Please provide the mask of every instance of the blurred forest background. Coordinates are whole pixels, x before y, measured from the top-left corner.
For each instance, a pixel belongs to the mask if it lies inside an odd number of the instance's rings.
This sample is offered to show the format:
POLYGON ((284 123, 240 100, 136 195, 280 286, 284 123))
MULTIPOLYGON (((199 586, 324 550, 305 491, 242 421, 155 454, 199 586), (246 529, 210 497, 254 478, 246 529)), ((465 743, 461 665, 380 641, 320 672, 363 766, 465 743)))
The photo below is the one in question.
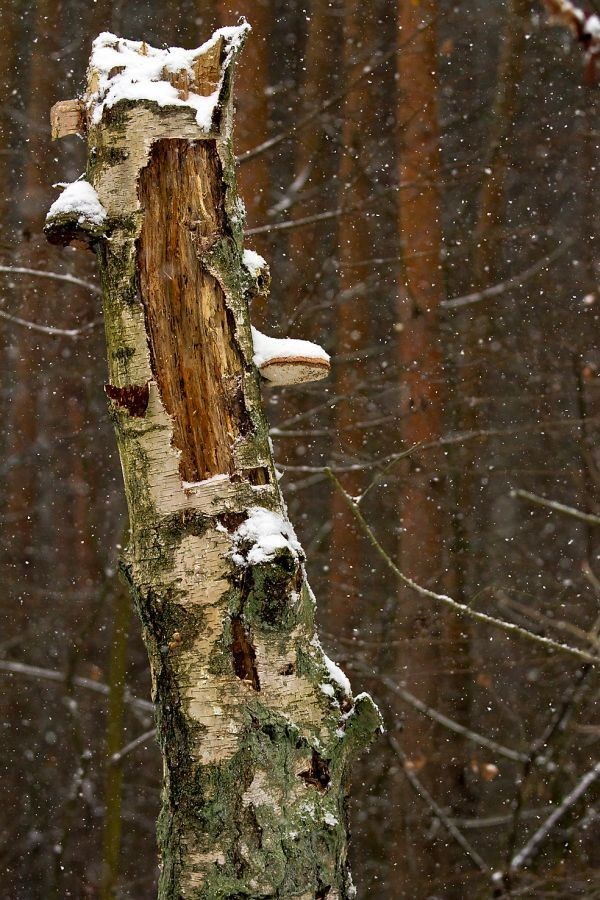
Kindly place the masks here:
POLYGON ((253 26, 237 81, 239 177, 247 208, 248 245, 268 259, 273 279, 270 299, 252 311, 255 324, 270 334, 316 339, 333 355, 333 375, 327 383, 263 392, 291 516, 307 553, 325 649, 380 703, 389 730, 354 770, 351 805, 353 870, 359 898, 600 897, 599 681, 593 658, 600 646, 598 313, 599 309, 599 90, 593 66, 594 39, 548 23, 547 9, 535 0, 223 0, 96 0, 2 0, 0 207, 2 590, 0 594, 1 763, 0 896, 15 899, 153 897, 158 867, 154 838, 161 774, 152 728, 146 655, 116 563, 128 530, 120 469, 103 390, 106 368, 99 293, 92 254, 47 246, 41 230, 58 181, 72 181, 83 172, 84 144, 76 138, 50 144, 49 108, 81 92, 92 39, 103 30, 154 44, 194 47, 244 13, 253 26), (581 651, 579 656, 462 616, 400 582, 389 559, 424 587, 581 651), (353 511, 324 468, 360 503, 353 511))

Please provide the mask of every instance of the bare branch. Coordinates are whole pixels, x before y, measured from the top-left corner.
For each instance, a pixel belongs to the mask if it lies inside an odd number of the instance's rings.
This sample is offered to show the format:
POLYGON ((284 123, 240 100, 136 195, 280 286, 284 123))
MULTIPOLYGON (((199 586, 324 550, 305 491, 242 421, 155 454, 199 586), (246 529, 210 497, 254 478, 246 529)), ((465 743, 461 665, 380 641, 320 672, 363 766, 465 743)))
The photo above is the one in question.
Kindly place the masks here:
POLYGON ((6 320, 31 330, 55 336, 62 336, 74 339, 91 330, 98 326, 102 320, 95 320, 79 328, 73 329, 65 329, 43 325, 23 319, 0 310, 0 316, 6 320))
POLYGON ((82 287, 97 295, 101 295, 101 290, 97 285, 74 276, 67 273, 58 273, 24 267, 20 267, 0 265, 0 273, 5 273, 10 274, 14 273, 19 274, 25 274, 37 277, 63 281, 82 287))
POLYGON ((402 764, 404 774, 415 793, 423 800, 432 812, 439 820, 476 868, 488 876, 492 876, 492 869, 471 845, 456 825, 433 798, 413 771, 406 765, 407 759, 394 736, 388 734, 388 742, 402 764))
POLYGON ((406 45, 410 44, 421 31, 427 30, 431 26, 431 22, 426 22, 407 40, 386 53, 382 53, 374 63, 367 63, 360 68, 359 74, 340 90, 336 92, 324 101, 315 109, 300 118, 296 119, 290 127, 269 138, 257 146, 242 153, 236 158, 236 162, 241 165, 270 150, 292 135, 297 133, 307 125, 319 118, 332 106, 344 97, 347 91, 351 89, 373 73, 377 69, 404 49, 406 45))
POLYGON ((346 210, 338 209, 331 210, 301 218, 273 224, 254 227, 244 231, 245 236, 267 233, 292 229, 309 225, 321 221, 336 218, 346 213, 348 214, 354 210, 350 209, 346 210))
POLYGON ((120 763, 124 757, 145 743, 156 735, 156 729, 153 728, 143 733, 128 743, 119 751, 113 754, 110 758, 110 765, 116 765, 120 763))
MULTIPOLYGON (((417 450, 427 451, 441 447, 463 444, 472 440, 485 440, 490 438, 532 433, 543 433, 551 428, 557 429, 580 428, 584 421, 579 418, 545 420, 535 425, 502 429, 485 429, 462 432, 441 437, 439 440, 425 442, 378 460, 373 460, 341 466, 319 466, 284 464, 278 463, 278 468, 286 471, 312 473, 331 471, 340 473, 368 469, 379 469, 375 478, 379 481, 383 475, 387 475, 396 464, 417 450)), ((335 404, 341 398, 337 397, 329 400, 319 407, 313 408, 311 413, 335 404)), ((587 418, 584 422, 596 424, 600 421, 600 417, 587 418)), ((367 493, 375 485, 369 485, 363 495, 367 493)), ((303 416, 296 416, 291 422, 300 420, 303 416)))
POLYGON ((451 608, 460 616, 464 616, 499 629, 510 635, 517 635, 541 646, 550 651, 558 651, 594 665, 598 665, 598 658, 591 653, 534 633, 512 623, 473 609, 466 604, 460 603, 447 595, 438 593, 423 587, 404 574, 397 566, 379 542, 363 516, 359 506, 345 490, 330 468, 327 473, 351 510, 367 539, 398 579, 420 596, 440 602, 451 608))
MULTIPOLYGON (((369 673, 385 684, 391 691, 399 696, 412 707, 444 727, 472 742, 514 762, 527 762, 527 754, 517 751, 498 743, 492 739, 473 731, 441 713, 425 703, 386 676, 380 676, 372 671, 369 673)), ((542 757, 537 760, 537 765, 553 770, 557 767, 548 760, 542 757)))
POLYGON ((510 864, 510 871, 515 872, 522 868, 538 851, 550 832, 569 809, 581 798, 600 775, 600 761, 584 775, 575 787, 565 798, 561 804, 546 820, 534 834, 527 843, 513 858, 510 864))
POLYGON ((565 505, 556 501, 550 500, 522 489, 516 489, 511 492, 511 496, 528 500, 533 503, 573 517, 590 524, 600 526, 600 517, 565 505))
POLYGON ((503 294, 512 288, 521 286, 524 282, 530 279, 540 272, 545 270, 552 262, 564 254, 571 245, 573 241, 567 241, 554 251, 520 273, 505 280, 482 290, 458 297, 442 300, 440 304, 443 308, 450 309, 462 308, 503 294))
POLYGON ((543 627, 549 628, 568 633, 580 640, 590 643, 600 650, 600 642, 592 630, 588 631, 578 627, 567 621, 563 620, 556 620, 548 617, 538 610, 531 606, 526 606, 513 598, 500 589, 494 592, 500 607, 506 608, 510 611, 515 611, 519 614, 536 622, 543 627))
MULTIPOLYGON (((66 675, 62 672, 30 665, 14 661, 0 660, 0 671, 18 675, 28 678, 40 679, 55 682, 62 683, 66 682, 66 675)), ((101 694, 107 696, 109 692, 108 685, 88 678, 76 676, 73 680, 73 684, 101 694)), ((144 712, 153 712, 154 708, 152 702, 143 700, 126 694, 126 702, 144 712)))

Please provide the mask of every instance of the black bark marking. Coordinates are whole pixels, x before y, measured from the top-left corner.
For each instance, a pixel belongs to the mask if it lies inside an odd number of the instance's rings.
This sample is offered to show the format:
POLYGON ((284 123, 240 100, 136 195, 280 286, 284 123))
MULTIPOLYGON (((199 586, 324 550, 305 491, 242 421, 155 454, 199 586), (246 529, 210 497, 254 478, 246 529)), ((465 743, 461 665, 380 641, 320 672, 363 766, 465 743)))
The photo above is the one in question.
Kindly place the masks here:
POLYGON ((219 523, 225 527, 230 534, 233 534, 248 517, 247 512, 243 512, 239 513, 235 512, 227 512, 218 515, 216 518, 219 523))
POLYGON ((256 691, 260 691, 260 684, 256 662, 256 652, 249 635, 239 615, 231 618, 232 645, 231 650, 233 657, 234 670, 237 677, 249 685, 256 691))
POLYGON ((312 755, 311 765, 309 769, 303 772, 299 773, 299 777, 303 779, 305 782, 314 786, 321 791, 325 791, 328 787, 330 783, 330 775, 328 762, 321 757, 314 749, 312 755))
POLYGON ((149 401, 149 387, 147 382, 143 385, 130 385, 120 388, 110 384, 105 384, 105 391, 108 397, 121 407, 125 408, 132 417, 141 417, 145 416, 149 401))

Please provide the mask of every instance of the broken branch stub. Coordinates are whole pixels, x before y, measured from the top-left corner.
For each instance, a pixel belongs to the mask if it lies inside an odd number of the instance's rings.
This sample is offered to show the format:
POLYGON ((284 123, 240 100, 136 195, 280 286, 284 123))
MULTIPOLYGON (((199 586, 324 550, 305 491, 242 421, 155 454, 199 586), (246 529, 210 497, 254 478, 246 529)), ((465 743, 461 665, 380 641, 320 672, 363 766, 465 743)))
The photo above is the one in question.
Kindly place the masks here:
MULTIPOLYGON (((165 776, 158 836, 162 860, 160 900, 247 897, 349 898, 355 895, 347 865, 345 802, 348 765, 381 724, 379 713, 366 694, 354 699, 347 679, 323 652, 314 629, 314 599, 306 579, 303 552, 288 521, 269 444, 257 366, 292 366, 299 352, 274 353, 272 343, 258 360, 247 304, 256 288, 265 289, 265 275, 248 272, 253 253, 243 250, 243 207, 237 195, 231 136, 233 71, 249 26, 222 29, 198 50, 158 49, 103 33, 94 43, 84 100, 87 122, 88 161, 85 181, 68 186, 53 206, 49 231, 64 217, 94 230, 94 243, 102 281, 110 384, 106 387, 121 459, 130 517, 130 542, 122 562, 143 624, 165 776)), ((327 355, 313 344, 305 364, 320 372, 329 364, 327 355)))
POLYGON ((50 111, 51 131, 52 140, 59 139, 69 135, 76 134, 83 137, 86 130, 85 105, 81 99, 61 101, 54 104, 50 111))

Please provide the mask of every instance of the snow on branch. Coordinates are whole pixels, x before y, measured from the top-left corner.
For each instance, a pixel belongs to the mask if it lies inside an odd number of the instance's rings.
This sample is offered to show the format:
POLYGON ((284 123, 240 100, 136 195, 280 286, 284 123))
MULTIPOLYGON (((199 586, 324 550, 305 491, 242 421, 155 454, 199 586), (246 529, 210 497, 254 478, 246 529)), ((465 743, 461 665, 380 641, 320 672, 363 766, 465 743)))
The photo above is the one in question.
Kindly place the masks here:
POLYGON ((44 232, 51 243, 67 246, 72 240, 78 239, 90 244, 104 233, 104 225, 107 218, 107 214, 99 199, 94 187, 83 178, 65 186, 58 198, 53 202, 46 217, 44 232))

